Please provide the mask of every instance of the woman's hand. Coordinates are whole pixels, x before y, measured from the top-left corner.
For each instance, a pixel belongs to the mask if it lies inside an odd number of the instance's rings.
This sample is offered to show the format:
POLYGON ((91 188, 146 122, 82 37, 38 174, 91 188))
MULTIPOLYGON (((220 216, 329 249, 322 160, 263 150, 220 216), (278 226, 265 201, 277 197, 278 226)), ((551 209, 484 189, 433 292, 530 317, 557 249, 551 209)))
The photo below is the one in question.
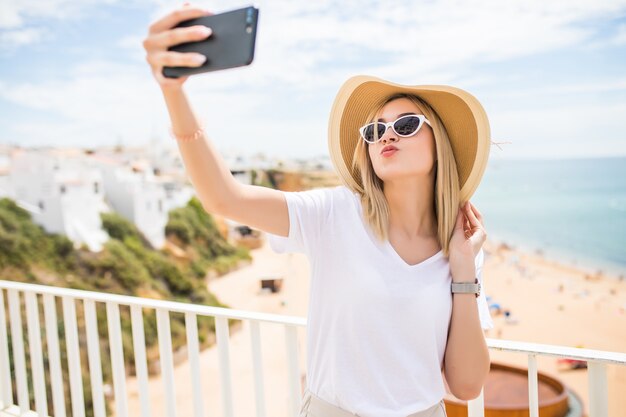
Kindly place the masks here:
POLYGON ((162 75, 163 66, 181 66, 198 67, 204 63, 205 58, 202 54, 190 52, 184 53, 173 51, 168 51, 168 47, 185 42, 205 40, 211 34, 211 30, 205 26, 199 25, 171 29, 182 21, 214 14, 209 11, 200 7, 192 6, 186 1, 184 4, 150 25, 148 35, 143 42, 143 46, 147 53, 146 58, 152 69, 153 74, 161 88, 181 87, 189 76, 184 76, 177 78, 168 78, 162 75))
POLYGON ((459 209, 453 234, 450 243, 450 249, 449 264, 453 282, 474 282, 475 276, 475 258, 479 252, 487 237, 483 224, 482 214, 469 201, 459 209))

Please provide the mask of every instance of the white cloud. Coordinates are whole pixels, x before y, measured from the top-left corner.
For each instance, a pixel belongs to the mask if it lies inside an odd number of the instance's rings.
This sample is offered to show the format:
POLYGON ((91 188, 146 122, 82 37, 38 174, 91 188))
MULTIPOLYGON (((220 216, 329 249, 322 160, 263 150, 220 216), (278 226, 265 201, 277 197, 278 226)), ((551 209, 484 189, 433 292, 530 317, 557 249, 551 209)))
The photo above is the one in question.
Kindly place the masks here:
POLYGON ((24 45, 32 44, 40 41, 45 33, 43 29, 26 28, 24 29, 11 30, 0 32, 0 48, 5 50, 12 49, 14 50, 24 45))
POLYGON ((100 6, 117 2, 119 0, 11 0, 3 0, 0 3, 0 29, 10 29, 24 27, 29 19, 43 19, 58 20, 79 19, 87 16, 86 12, 96 6, 100 6))
POLYGON ((617 46, 626 45, 626 24, 623 24, 619 25, 617 30, 613 38, 609 40, 609 44, 617 46))
MULTIPOLYGON (((416 79, 447 78, 461 75, 472 63, 504 60, 583 43, 593 35, 593 28, 578 23, 609 16, 626 7, 626 0, 612 1, 556 1, 546 2, 539 0, 513 1, 466 1, 448 0, 433 2, 386 1, 365 3, 361 1, 335 2, 321 0, 306 3, 283 0, 260 1, 260 16, 254 74, 236 82, 269 83, 277 81, 303 88, 337 85, 356 66, 364 73, 377 73, 384 77, 415 83, 416 79)), ((13 26, 25 25, 28 17, 38 16, 59 19, 77 18, 103 1, 52 0, 40 1, 27 0, 9 3, 7 15, 13 26)), ((144 28, 120 40, 118 44, 143 58, 142 40, 148 29, 144 28)), ((153 22, 180 5, 171 1, 156 0, 149 20, 153 22)), ((240 7, 229 0, 217 1, 198 1, 194 4, 220 12, 240 7)))
MULTIPOLYGON (((474 65, 507 60, 590 42, 595 34, 591 21, 609 18, 626 7, 626 1, 503 1, 375 2, 351 1, 338 3, 329 1, 297 2, 283 0, 259 1, 260 18, 253 66, 190 77, 187 90, 199 117, 209 124, 217 146, 275 150, 281 154, 325 153, 327 114, 334 94, 344 80, 355 73, 366 73, 408 84, 453 83, 463 88, 494 85, 515 85, 472 70, 474 65)), ((23 136, 28 143, 80 144, 87 138, 95 143, 115 143, 119 134, 127 142, 145 142, 153 128, 165 135, 169 120, 163 99, 146 61, 142 43, 148 28, 128 27, 128 34, 115 43, 117 62, 69 61, 66 80, 14 81, 4 83, 0 96, 9 102, 45 112, 58 120, 54 123, 26 123, 13 125, 11 130, 23 136)), ((492 95, 494 111, 489 110, 494 135, 522 140, 526 116, 538 121, 541 137, 581 138, 580 130, 572 129, 572 110, 557 108, 528 113, 523 108, 500 110, 498 99, 529 97, 540 93, 571 94, 612 91, 625 88, 626 78, 612 80, 592 80, 579 84, 520 91, 509 88, 492 95)), ((74 19, 90 14, 102 1, 31 0, 12 2, 0 19, 1 36, 28 30, 31 18, 74 19)), ((154 1, 149 21, 153 22, 178 6, 180 2, 154 1)), ((218 12, 239 7, 230 1, 195 1, 218 12)), ((602 102, 591 102, 584 107, 595 115, 604 115, 602 102)), ((523 74, 507 74, 504 78, 513 82, 523 74)), ((625 110, 617 104, 607 111, 612 114, 625 110)), ((626 131, 625 126, 608 123, 608 127, 626 131)), ((594 125, 583 122, 583 128, 593 133, 594 125)), ((619 39, 625 31, 622 26, 614 39, 619 39)))
POLYGON ((623 155, 626 148, 626 120, 623 116, 626 112, 626 103, 597 103, 581 101, 564 106, 541 105, 542 100, 537 100, 535 107, 517 108, 510 110, 502 110, 496 107, 488 109, 493 141, 512 143, 502 145, 502 151, 492 146, 493 155, 503 157, 522 157, 555 158, 578 156, 616 156, 615 150, 621 149, 623 155))
POLYGON ((537 85, 531 88, 526 88, 522 90, 513 89, 509 89, 497 91, 491 94, 493 97, 497 97, 503 99, 511 99, 528 98, 532 97, 537 98, 542 97, 547 98, 557 95, 565 95, 572 94, 582 96, 584 94, 597 94, 602 93, 626 91, 626 78, 621 77, 613 80, 608 79, 599 80, 583 81, 576 83, 571 83, 560 85, 537 85))

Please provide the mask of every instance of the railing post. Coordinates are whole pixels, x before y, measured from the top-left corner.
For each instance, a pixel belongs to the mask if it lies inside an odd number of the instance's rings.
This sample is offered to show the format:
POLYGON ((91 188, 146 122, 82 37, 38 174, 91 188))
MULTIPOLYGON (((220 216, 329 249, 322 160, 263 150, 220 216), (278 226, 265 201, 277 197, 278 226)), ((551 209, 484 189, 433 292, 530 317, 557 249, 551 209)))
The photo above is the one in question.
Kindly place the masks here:
POLYGON ((480 393, 478 397, 472 400, 468 401, 467 405, 468 409, 468 417, 484 417, 484 387, 482 387, 480 393))
POLYGON ((260 326, 258 320, 250 320, 251 344, 252 358, 254 371, 255 385, 255 399, 256 403, 257 417, 266 417, 267 413, 266 412, 265 398, 263 374, 261 345, 260 326))
POLYGON ((233 417, 234 413, 233 409, 232 386, 229 350, 229 336, 228 319, 224 317, 215 317, 217 347, 220 364, 220 375, 223 409, 223 413, 224 417, 233 417))
POLYGON ((54 416, 65 416, 66 412, 64 390, 62 377, 60 353, 58 334, 58 324, 55 297, 50 294, 43 294, 44 304, 44 312, 46 327, 46 334, 48 349, 48 353, 50 373, 50 381, 52 393, 53 409, 54 416))
POLYGON ((176 417, 175 396, 175 390, 173 372, 173 356, 171 338, 169 311, 162 309, 156 309, 157 319, 157 328, 159 345, 161 372, 164 384, 165 392, 166 415, 169 417, 176 417))
POLYGON ((128 417, 128 410, 126 394, 126 377, 123 350, 120 319, 119 308, 118 304, 111 302, 107 302, 106 306, 111 360, 112 364, 112 371, 116 409, 116 417, 128 417))
POLYGON ((0 291, 0 394, 1 408, 5 408, 12 405, 12 388, 10 368, 8 341, 8 337, 6 329, 6 319, 4 297, 2 288, 0 291))
POLYGON ((36 410, 39 415, 47 416, 48 412, 46 393, 44 368, 40 326, 38 305, 37 294, 33 292, 25 292, 25 298, 27 318, 28 340, 29 340, 31 368, 33 385, 35 396, 35 406, 36 410))
POLYGON ((597 417, 608 417, 608 393, 606 368, 606 364, 592 361, 588 361, 588 374, 589 396, 589 410, 590 416, 597 417))
POLYGON ((301 387, 298 357, 297 332, 297 327, 290 325, 285 325, 286 345, 288 365, 288 379, 289 401, 291 413, 293 417, 297 416, 301 403, 301 387))
POLYGON ((136 305, 131 305, 131 322, 133 341, 134 356, 135 360, 136 375, 139 387, 139 396, 141 404, 141 415, 144 417, 150 417, 151 413, 149 396, 148 375, 146 354, 145 345, 145 334, 144 330, 142 308, 136 305))
POLYGON ((92 300, 84 300, 83 304, 85 320, 85 327, 87 338, 87 349, 88 353, 89 369, 94 417, 106 417, 105 402, 103 388, 102 367, 100 351, 100 338, 98 330, 95 302, 92 300))
POLYGON ((185 325, 186 329, 188 358, 189 362, 192 380, 194 411, 194 417, 202 417, 204 414, 204 408, 202 396, 202 390, 199 354, 198 329, 196 314, 191 313, 185 313, 185 325))
POLYGON ((23 335, 19 294, 18 290, 8 289, 9 310, 10 315, 12 343, 14 359, 14 365, 16 380, 17 396, 20 413, 24 413, 30 410, 28 385, 27 384, 26 365, 23 339, 23 335))
POLYGON ((529 413, 530 417, 538 417, 538 382, 537 363, 535 354, 528 354, 528 375, 529 409, 529 413))
POLYGON ((85 411, 83 385, 80 355, 75 304, 75 299, 65 295, 62 299, 66 346, 70 384, 70 393, 72 412, 72 416, 81 417, 85 417, 85 411))

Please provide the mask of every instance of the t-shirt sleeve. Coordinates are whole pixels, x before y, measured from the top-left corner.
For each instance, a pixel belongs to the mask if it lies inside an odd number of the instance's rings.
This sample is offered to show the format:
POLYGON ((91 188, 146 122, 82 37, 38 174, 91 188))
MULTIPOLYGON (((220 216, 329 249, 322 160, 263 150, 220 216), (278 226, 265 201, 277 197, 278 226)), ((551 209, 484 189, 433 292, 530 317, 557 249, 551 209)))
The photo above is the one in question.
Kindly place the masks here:
POLYGON ((483 275, 484 255, 484 249, 481 249, 476 257, 476 271, 477 277, 481 285, 481 289, 480 294, 477 299, 478 311, 482 329, 490 329, 494 327, 486 297, 483 275))
POLYGON ((310 254, 312 248, 317 247, 323 233, 323 228, 328 222, 332 207, 332 196, 337 187, 327 187, 301 191, 285 191, 284 195, 287 203, 289 219, 289 231, 286 237, 274 234, 268 233, 269 245, 275 253, 285 253, 296 252, 310 254))

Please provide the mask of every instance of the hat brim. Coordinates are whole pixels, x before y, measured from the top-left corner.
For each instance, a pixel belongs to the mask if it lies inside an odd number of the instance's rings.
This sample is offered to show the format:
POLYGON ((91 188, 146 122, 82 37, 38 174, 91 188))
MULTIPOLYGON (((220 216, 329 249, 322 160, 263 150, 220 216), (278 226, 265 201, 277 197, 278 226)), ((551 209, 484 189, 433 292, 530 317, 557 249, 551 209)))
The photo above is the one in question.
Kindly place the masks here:
POLYGON ((345 185, 355 191, 362 188, 361 178, 350 168, 353 155, 359 136, 358 129, 367 122, 366 117, 373 107, 383 98, 389 95, 402 92, 415 94, 427 102, 439 116, 448 134, 458 170, 461 202, 468 201, 478 186, 486 168, 490 149, 490 128, 486 113, 479 101, 471 94, 459 88, 443 85, 421 85, 411 86, 398 84, 370 76, 360 75, 349 78, 342 86, 338 92, 330 112, 328 144, 332 162, 345 185))

